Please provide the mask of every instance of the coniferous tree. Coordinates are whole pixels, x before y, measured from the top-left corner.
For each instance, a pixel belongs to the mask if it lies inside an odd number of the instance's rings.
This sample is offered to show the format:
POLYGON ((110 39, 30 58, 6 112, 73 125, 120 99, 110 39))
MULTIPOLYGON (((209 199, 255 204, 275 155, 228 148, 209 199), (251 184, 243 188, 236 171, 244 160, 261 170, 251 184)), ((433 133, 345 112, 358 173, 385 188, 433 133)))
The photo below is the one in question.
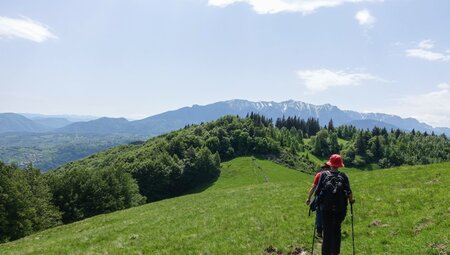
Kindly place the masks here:
POLYGON ((333 119, 330 119, 329 123, 328 124, 328 131, 330 131, 334 132, 335 130, 334 124, 333 123, 333 119))

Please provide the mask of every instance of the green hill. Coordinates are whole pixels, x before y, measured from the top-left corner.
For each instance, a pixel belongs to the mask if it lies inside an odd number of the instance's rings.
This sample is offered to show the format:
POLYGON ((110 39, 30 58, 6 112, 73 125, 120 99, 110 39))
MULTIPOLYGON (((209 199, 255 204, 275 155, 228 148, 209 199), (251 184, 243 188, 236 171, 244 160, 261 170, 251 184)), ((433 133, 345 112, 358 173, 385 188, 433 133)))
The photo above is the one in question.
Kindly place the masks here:
MULTIPOLYGON (((308 209, 304 202, 313 177, 268 161, 244 157, 222 163, 221 174, 218 180, 203 191, 108 214, 96 216, 85 220, 40 232, 16 241, 0 245, 1 254, 265 254, 264 250, 271 245, 286 253, 297 247, 310 249, 313 221, 313 217, 307 217, 308 209)), ((450 199, 448 195, 450 162, 432 165, 408 167, 374 171, 345 170, 349 175, 357 202, 355 206, 355 225, 357 254, 448 254, 450 243, 450 199)), ((351 237, 350 216, 343 222, 343 241, 342 254, 351 254, 351 237)))
POLYGON ((44 132, 49 131, 52 129, 49 127, 41 124, 25 117, 19 114, 11 113, 0 113, 0 133, 17 132, 44 132))

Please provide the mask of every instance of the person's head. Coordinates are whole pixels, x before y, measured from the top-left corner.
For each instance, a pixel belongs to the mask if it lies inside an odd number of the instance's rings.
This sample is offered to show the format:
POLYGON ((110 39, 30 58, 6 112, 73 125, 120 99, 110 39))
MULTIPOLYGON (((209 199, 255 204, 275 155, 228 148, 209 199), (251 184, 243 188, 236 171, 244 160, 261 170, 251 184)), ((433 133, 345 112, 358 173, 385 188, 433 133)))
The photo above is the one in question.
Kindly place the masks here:
POLYGON ((332 170, 337 170, 339 168, 344 167, 343 161, 342 157, 338 154, 334 154, 332 155, 331 155, 328 162, 326 162, 327 165, 331 167, 332 170))

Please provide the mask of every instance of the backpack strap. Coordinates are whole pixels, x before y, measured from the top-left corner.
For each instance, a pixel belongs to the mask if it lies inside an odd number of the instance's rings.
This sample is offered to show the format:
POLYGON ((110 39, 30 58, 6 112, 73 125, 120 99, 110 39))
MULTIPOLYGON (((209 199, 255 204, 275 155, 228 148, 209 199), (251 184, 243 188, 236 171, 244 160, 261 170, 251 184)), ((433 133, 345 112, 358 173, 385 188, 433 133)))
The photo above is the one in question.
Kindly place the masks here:
POLYGON ((349 192, 351 192, 349 188, 349 183, 348 176, 343 172, 339 172, 339 176, 341 176, 344 180, 344 184, 343 182, 344 186, 345 190, 344 190, 347 196, 349 195, 349 192))
POLYGON ((318 186, 317 186, 315 191, 317 198, 317 205, 318 207, 321 203, 323 199, 322 197, 323 197, 322 191, 325 184, 325 180, 326 180, 328 176, 332 175, 330 171, 328 170, 324 171, 322 171, 320 177, 318 186))
POLYGON ((327 177, 332 175, 332 173, 328 170, 324 171, 321 173, 326 175, 324 177, 322 180, 325 180, 327 177))
POLYGON ((319 181, 319 185, 320 184, 319 186, 321 186, 322 189, 324 184, 325 184, 325 179, 326 181, 327 177, 331 176, 333 174, 328 170, 324 171, 322 171, 321 174, 319 181))

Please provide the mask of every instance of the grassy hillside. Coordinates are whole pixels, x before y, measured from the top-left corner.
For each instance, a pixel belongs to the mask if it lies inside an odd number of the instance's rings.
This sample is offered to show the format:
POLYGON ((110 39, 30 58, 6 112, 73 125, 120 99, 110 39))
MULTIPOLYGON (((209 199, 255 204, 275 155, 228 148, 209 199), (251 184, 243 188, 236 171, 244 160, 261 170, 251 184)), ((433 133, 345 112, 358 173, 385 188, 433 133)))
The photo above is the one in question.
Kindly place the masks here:
MULTIPOLYGON (((157 202, 105 215, 101 215, 72 224, 50 229, 13 242, 0 245, 1 254, 262 254, 270 244, 288 254, 294 247, 310 248, 313 221, 313 217, 307 218, 308 209, 304 204, 312 177, 267 161, 246 157, 222 163, 221 177, 211 186, 202 192, 157 202)), ((354 207, 357 254, 448 254, 450 243, 450 199, 448 195, 450 163, 371 171, 348 170, 357 202, 354 207)), ((343 223, 343 241, 342 254, 351 254, 351 237, 350 216, 343 223)))

